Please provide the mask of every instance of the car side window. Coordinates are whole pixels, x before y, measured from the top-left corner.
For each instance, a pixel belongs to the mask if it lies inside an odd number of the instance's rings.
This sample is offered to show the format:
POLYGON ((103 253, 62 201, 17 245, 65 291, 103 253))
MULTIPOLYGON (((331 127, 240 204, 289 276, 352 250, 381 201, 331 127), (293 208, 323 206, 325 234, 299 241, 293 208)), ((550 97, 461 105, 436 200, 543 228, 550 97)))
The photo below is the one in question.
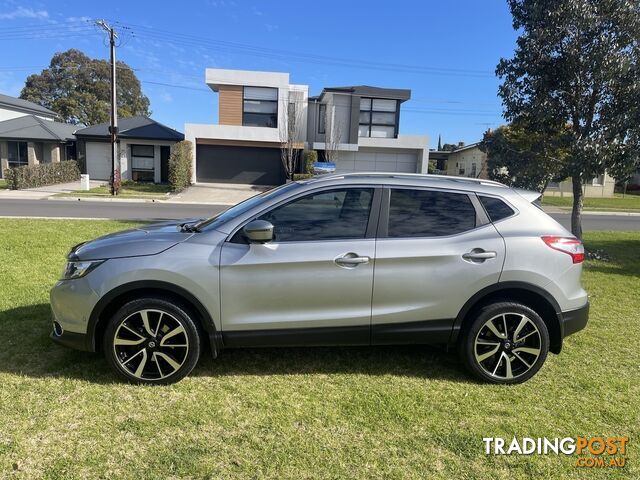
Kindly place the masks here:
POLYGON ((347 188, 320 191, 307 195, 275 208, 257 219, 269 221, 274 225, 274 241, 281 242, 314 241, 365 238, 372 203, 374 190, 370 188, 347 188))
POLYGON ((493 197, 479 196, 479 198, 492 223, 501 220, 510 216, 515 213, 511 207, 501 200, 493 197))
POLYGON ((455 234, 476 228, 476 210, 467 194, 462 194, 429 190, 409 189, 391 189, 389 209, 388 237, 395 238, 418 237, 435 237, 455 234))

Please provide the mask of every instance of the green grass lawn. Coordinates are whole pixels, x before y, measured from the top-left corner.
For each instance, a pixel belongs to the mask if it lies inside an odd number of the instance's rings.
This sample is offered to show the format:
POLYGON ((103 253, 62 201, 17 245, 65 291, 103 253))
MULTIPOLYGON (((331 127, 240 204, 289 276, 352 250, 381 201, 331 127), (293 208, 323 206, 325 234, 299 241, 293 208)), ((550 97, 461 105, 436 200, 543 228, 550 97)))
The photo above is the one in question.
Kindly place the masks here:
POLYGON ((7 189, 8 187, 8 186, 5 179, 0 179, 0 189, 7 189))
MULTIPOLYGON (((640 211, 640 195, 627 195, 623 198, 621 194, 615 194, 615 196, 610 198, 593 198, 589 197, 584 199, 584 209, 587 210, 614 211, 618 210, 623 211, 640 211)), ((573 197, 565 197, 543 196, 543 205, 550 206, 564 207, 571 208, 573 204, 573 197)))
POLYGON ((48 291, 60 273, 66 251, 77 242, 132 225, 113 221, 21 220, 0 220, 0 442, 0 478, 177 478, 364 478, 484 478, 639 478, 640 380, 640 233, 590 233, 586 239, 588 247, 606 249, 612 262, 587 262, 583 281, 591 296, 592 310, 589 328, 567 339, 561 356, 551 355, 538 375, 523 385, 504 387, 479 384, 469 378, 454 355, 423 347, 265 349, 227 350, 215 361, 204 357, 192 375, 173 387, 146 387, 120 383, 99 355, 68 350, 48 340, 50 328, 48 291), (593 471, 575 468, 574 456, 484 456, 482 437, 630 436, 626 468, 622 470, 593 471))
MULTIPOLYGON (((165 184, 123 182, 121 190, 117 197, 130 198, 136 198, 159 199, 165 198, 167 193, 170 191, 170 186, 165 184)), ((92 188, 88 191, 82 190, 59 194, 56 196, 77 197, 111 197, 110 185, 107 184, 92 188)))

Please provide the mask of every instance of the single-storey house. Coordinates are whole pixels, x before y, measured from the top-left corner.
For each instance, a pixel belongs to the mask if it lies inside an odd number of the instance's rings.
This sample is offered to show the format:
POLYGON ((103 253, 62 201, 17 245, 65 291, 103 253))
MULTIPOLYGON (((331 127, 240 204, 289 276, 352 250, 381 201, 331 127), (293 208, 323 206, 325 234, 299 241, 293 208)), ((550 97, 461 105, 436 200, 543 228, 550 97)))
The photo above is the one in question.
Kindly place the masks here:
MULTIPOLYGON (((145 116, 118 119, 118 152, 122 180, 145 181, 159 183, 168 182, 168 163, 172 146, 185 138, 183 134, 145 116)), ((75 132, 78 143, 79 160, 82 172, 89 174, 90 179, 101 180, 109 180, 111 172, 111 147, 109 129, 110 123, 104 123, 80 129, 75 132)))
POLYGON ((4 170, 11 167, 63 161, 76 158, 75 126, 55 121, 57 114, 52 111, 34 103, 21 99, 0 94, 0 179, 4 174, 4 170))

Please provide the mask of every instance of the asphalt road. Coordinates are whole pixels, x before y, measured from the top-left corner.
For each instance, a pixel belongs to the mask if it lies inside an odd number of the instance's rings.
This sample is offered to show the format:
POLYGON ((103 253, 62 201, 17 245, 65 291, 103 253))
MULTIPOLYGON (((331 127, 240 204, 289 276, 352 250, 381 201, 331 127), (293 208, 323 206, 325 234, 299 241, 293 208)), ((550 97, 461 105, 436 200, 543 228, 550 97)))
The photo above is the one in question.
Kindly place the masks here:
MULTIPOLYGON (((150 203, 73 201, 49 200, 34 200, 0 199, 0 216, 35 217, 108 218, 130 220, 159 220, 201 217, 209 217, 229 207, 221 205, 170 204, 150 203)), ((604 215, 583 215, 583 230, 588 231, 601 230, 640 231, 640 216, 604 215)), ((570 228, 570 213, 551 215, 568 229, 570 228)))

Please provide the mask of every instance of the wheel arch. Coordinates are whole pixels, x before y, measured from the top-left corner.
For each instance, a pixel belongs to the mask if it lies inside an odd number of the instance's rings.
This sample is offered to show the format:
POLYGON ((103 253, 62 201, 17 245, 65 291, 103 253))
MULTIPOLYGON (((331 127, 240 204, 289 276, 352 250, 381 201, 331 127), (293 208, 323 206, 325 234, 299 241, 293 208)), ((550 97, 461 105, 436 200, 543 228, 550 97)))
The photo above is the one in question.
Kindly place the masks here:
MULTIPOLYGON (((101 297, 94 307, 89 318, 88 327, 89 345, 92 351, 97 351, 100 347, 99 339, 104 333, 109 318, 123 305, 129 301, 144 296, 160 296, 165 299, 170 299, 183 305, 193 311, 197 318, 194 319, 212 340, 217 337, 214 320, 202 303, 192 294, 183 288, 170 283, 159 281, 136 281, 118 286, 101 297)), ((215 346, 212 341, 212 351, 216 352, 215 346)))
POLYGON ((546 324, 549 333, 550 343, 550 351, 557 354, 561 352, 563 335, 562 328, 562 313, 559 305, 550 293, 538 286, 524 282, 503 282, 484 288, 472 296, 465 304, 460 311, 454 322, 450 342, 452 344, 456 344, 461 334, 473 319, 473 314, 485 305, 501 301, 516 301, 525 305, 537 312, 546 324))

